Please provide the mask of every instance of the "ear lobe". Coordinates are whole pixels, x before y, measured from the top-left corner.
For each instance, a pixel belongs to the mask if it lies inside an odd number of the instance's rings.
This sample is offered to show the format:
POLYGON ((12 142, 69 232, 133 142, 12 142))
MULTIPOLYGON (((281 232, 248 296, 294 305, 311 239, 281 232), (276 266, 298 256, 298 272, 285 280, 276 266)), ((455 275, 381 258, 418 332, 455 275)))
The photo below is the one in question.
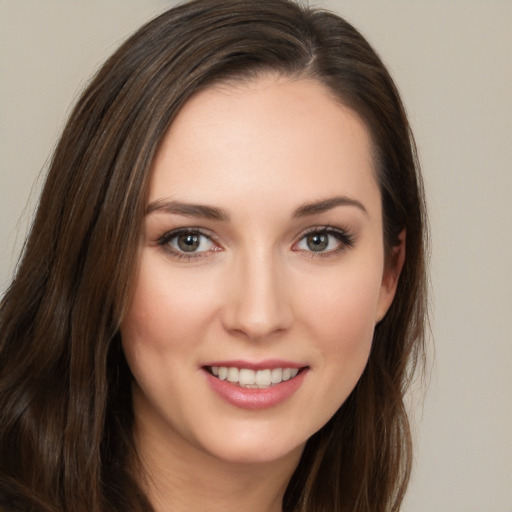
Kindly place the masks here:
POLYGON ((383 274, 376 319, 376 324, 382 320, 391 305, 395 295, 400 275, 405 261, 406 251, 406 232, 404 228, 398 235, 398 244, 392 248, 392 252, 390 256, 389 262, 386 263, 383 274))

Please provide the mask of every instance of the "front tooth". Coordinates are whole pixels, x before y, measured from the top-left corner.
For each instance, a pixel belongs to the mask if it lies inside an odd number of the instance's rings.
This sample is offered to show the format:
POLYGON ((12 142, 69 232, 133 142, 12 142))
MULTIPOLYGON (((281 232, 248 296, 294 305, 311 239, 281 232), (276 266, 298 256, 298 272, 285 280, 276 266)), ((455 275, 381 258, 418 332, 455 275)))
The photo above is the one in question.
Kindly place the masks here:
POLYGON ((239 384, 242 386, 252 385, 255 384, 255 376, 256 372, 254 370, 248 369, 240 369, 239 372, 239 384))
POLYGON ((238 368, 234 367, 229 367, 227 373, 227 380, 230 382, 234 383, 238 383, 239 379, 239 372, 238 368))
POLYGON ((291 377, 291 369, 289 368, 284 368, 283 370, 282 377, 283 381, 289 380, 291 377))
POLYGON ((220 380, 226 380, 227 378, 228 372, 228 368, 226 367, 219 367, 219 374, 218 376, 220 380))
POLYGON ((271 371, 271 380, 272 384, 276 384, 281 382, 283 380, 282 377, 282 369, 278 368, 276 368, 271 371))
POLYGON ((255 384, 259 386, 269 386, 272 382, 271 370, 267 369, 265 370, 260 370, 256 372, 255 380, 255 384))

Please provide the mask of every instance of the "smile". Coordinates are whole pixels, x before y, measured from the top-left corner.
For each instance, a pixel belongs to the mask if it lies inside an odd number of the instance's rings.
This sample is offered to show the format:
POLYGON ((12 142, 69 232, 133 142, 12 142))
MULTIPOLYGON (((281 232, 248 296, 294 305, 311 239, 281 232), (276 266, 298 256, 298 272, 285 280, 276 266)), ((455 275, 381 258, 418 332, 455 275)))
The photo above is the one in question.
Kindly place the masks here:
POLYGON ((220 366, 206 367, 207 371, 216 377, 221 380, 226 380, 233 384, 237 384, 241 387, 245 388, 264 389, 268 388, 294 378, 301 371, 297 368, 278 368, 255 370, 243 368, 220 366))
POLYGON ((269 361, 255 364, 242 361, 216 362, 202 367, 207 382, 212 390, 224 401, 240 409, 253 410, 261 410, 277 406, 284 403, 294 395, 301 387, 309 373, 310 367, 282 361, 269 361))

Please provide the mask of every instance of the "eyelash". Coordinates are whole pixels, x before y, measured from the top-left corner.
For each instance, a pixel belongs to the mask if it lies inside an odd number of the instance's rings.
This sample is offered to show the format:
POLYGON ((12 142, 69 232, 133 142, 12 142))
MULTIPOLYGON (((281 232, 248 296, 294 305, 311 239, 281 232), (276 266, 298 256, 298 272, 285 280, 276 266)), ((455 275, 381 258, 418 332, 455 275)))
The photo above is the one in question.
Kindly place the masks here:
MULTIPOLYGON (((174 259, 188 261, 194 261, 208 256, 207 253, 222 250, 211 235, 198 228, 183 228, 170 231, 162 235, 157 241, 158 245, 171 255, 174 259), (173 240, 184 235, 188 235, 201 237, 205 238, 217 248, 196 252, 189 253, 174 249, 170 244, 173 240)), ((328 226, 319 226, 310 228, 300 236, 299 240, 292 245, 295 247, 302 242, 309 236, 313 235, 334 237, 339 242, 339 246, 328 251, 318 251, 298 249, 291 249, 297 252, 301 252, 311 258, 322 257, 324 258, 336 255, 349 248, 353 247, 355 240, 354 236, 347 230, 328 226)))
POLYGON ((354 246, 355 238, 349 231, 345 229, 335 228, 331 226, 319 226, 310 228, 300 236, 299 241, 293 245, 297 245, 311 235, 330 236, 334 237, 339 242, 339 246, 328 251, 318 251, 295 249, 302 252, 309 257, 313 258, 320 257, 327 258, 338 254, 354 246))
POLYGON ((173 230, 162 235, 158 240, 158 245, 163 247, 165 251, 169 253, 174 258, 178 260, 192 261, 206 256, 205 253, 212 252, 216 252, 211 250, 196 252, 191 252, 189 253, 180 251, 175 249, 170 246, 171 241, 181 236, 186 235, 203 237, 218 247, 212 236, 208 233, 204 232, 200 229, 196 228, 183 228, 181 229, 173 230))

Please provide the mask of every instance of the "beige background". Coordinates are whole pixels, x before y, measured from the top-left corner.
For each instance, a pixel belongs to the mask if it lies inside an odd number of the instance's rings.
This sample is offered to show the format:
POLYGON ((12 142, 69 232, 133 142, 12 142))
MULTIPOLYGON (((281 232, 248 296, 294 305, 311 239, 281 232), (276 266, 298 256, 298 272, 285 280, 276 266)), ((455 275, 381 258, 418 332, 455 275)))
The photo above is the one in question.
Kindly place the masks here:
MULTIPOLYGON (((436 360, 424 408, 416 408, 418 453, 413 481, 403 512, 512 512, 512 335, 510 331, 512 311, 512 148, 512 0, 328 0, 317 3, 337 11, 355 24, 372 42, 390 68, 402 92, 418 142, 426 181, 432 228, 433 331, 436 348, 436 360)), ((39 183, 33 184, 47 161, 73 100, 101 61, 138 25, 176 2, 159 0, 0 0, 0 292, 5 291, 36 201, 39 183)))

